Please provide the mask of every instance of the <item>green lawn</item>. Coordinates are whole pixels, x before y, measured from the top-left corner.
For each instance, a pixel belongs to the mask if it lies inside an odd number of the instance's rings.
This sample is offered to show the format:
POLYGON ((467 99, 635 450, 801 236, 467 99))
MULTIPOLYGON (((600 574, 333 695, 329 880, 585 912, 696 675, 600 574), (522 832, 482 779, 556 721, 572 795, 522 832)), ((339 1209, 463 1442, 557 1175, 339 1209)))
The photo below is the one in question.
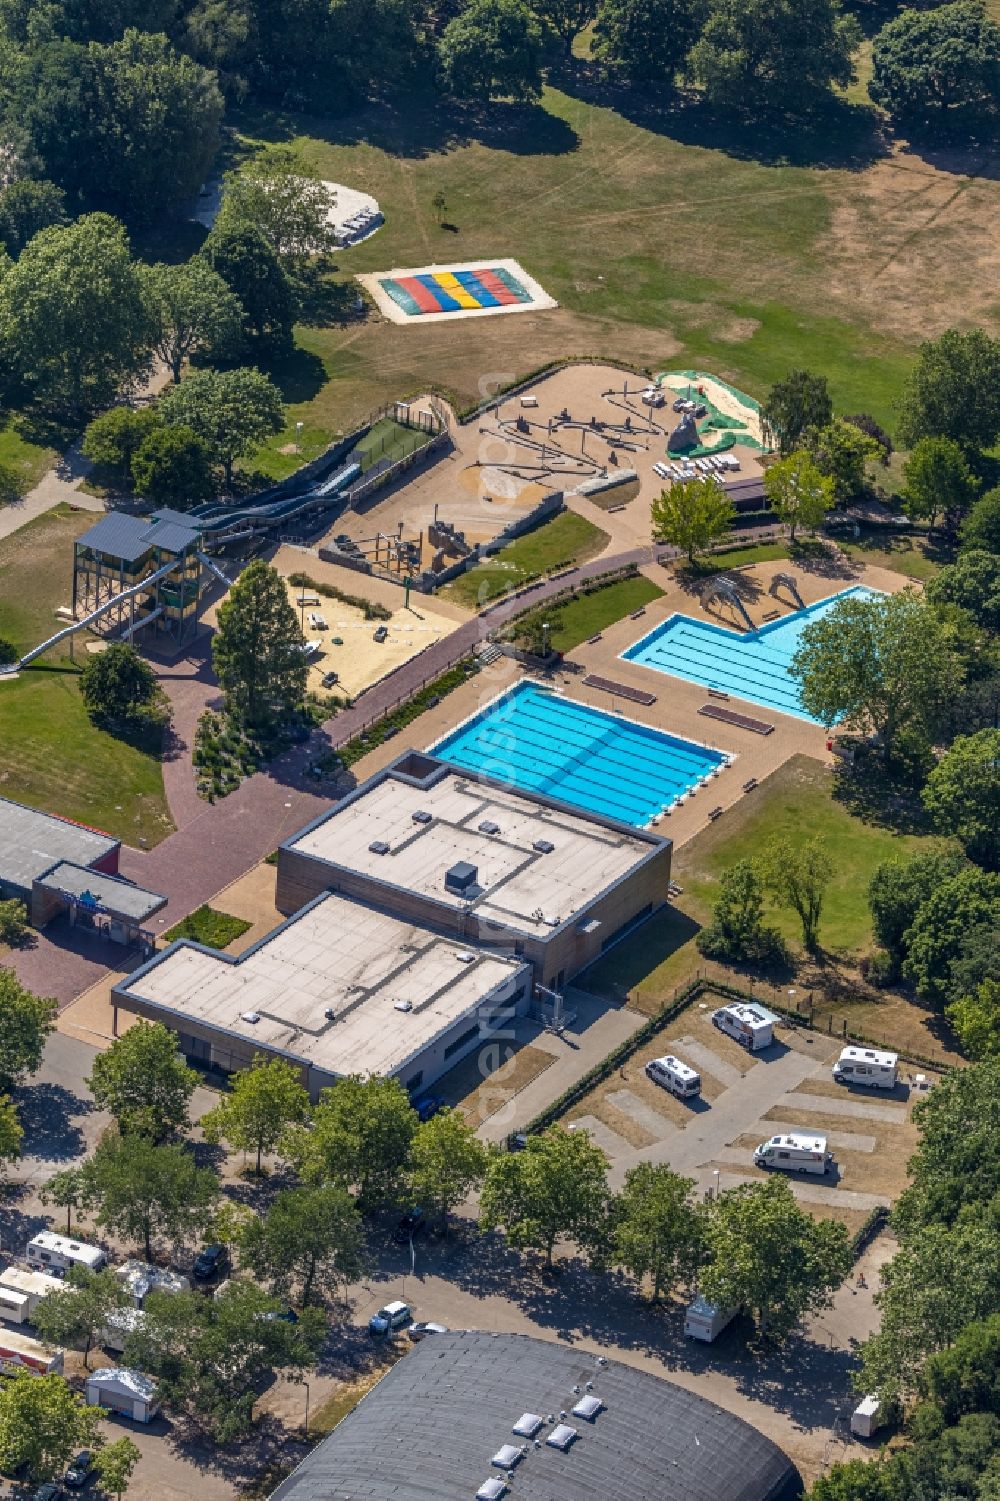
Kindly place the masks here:
POLYGON ((857 541, 838 537, 838 545, 860 563, 887 568, 915 581, 924 582, 934 576, 946 560, 938 555, 925 538, 917 534, 896 535, 880 530, 872 530, 857 541))
POLYGON ((530 580, 550 571, 582 562, 601 553, 608 541, 607 533, 574 512, 563 511, 552 519, 508 544, 496 553, 444 587, 441 595, 470 608, 479 607, 530 580))
POLYGON ((213 948, 224 949, 253 926, 249 921, 214 909, 207 904, 203 904, 162 935, 165 942, 186 938, 213 948))
POLYGON ((643 575, 636 575, 577 596, 566 603, 536 612, 518 622, 520 630, 529 629, 536 616, 550 625, 549 640, 553 648, 564 653, 662 595, 664 591, 643 575))
POLYGON ((0 470, 9 474, 20 494, 25 494, 35 486, 52 463, 56 456, 53 450, 26 440, 14 427, 9 419, 5 421, 0 417, 0 470))
MULTIPOLYGON (((40 660, 14 680, 0 681, 0 795, 92 825, 133 844, 142 838, 152 845, 173 830, 164 796, 158 747, 125 742, 94 726, 84 708, 78 688, 78 672, 63 646, 40 660)), ((0 632, 23 650, 54 633, 60 624, 53 611, 71 600, 72 540, 93 523, 94 517, 59 506, 0 541, 0 632)), ((82 640, 77 649, 78 662, 83 655, 82 640)))

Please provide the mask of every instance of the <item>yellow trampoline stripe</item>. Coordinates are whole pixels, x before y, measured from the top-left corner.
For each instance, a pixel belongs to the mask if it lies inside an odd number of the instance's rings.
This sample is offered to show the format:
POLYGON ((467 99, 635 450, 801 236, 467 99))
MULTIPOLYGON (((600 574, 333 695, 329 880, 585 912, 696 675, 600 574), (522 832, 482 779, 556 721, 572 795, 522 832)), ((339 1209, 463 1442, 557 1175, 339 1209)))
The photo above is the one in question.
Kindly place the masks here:
POLYGON ((441 287, 465 309, 477 309, 482 305, 458 281, 454 274, 449 272, 440 272, 435 274, 435 279, 441 287))

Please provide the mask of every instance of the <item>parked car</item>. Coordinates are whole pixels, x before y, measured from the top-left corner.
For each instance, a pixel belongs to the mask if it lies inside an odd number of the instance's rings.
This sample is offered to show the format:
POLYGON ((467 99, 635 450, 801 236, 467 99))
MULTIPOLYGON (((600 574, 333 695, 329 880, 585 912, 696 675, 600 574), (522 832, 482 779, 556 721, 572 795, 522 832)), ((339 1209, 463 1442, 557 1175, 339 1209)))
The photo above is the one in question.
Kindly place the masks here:
POLYGON ((382 644, 387 640, 388 634, 388 628, 384 625, 379 625, 374 632, 372 638, 375 643, 382 644))
POLYGON ((414 1238, 425 1229, 425 1218, 423 1208, 415 1207, 410 1210, 400 1219, 393 1233, 393 1240, 398 1244, 405 1244, 414 1238))
POLYGON ((445 1107, 445 1101, 440 1097, 433 1095, 428 1095, 416 1100, 414 1107, 421 1123, 429 1120, 445 1107))
POLYGON ((387 1304, 369 1320, 368 1329, 371 1336, 387 1336, 409 1326, 413 1321, 411 1308, 403 1301, 394 1301, 387 1304))
POLYGON ((327 628, 327 623, 324 616, 317 612, 311 612, 308 618, 311 629, 324 632, 327 628))
POLYGON ((67 1469, 64 1478, 64 1484, 72 1489, 83 1489, 94 1476, 94 1465, 93 1454, 85 1449, 78 1454, 67 1469))
POLYGON ((329 671, 322 677, 321 684, 324 689, 329 689, 335 686, 339 683, 339 673, 335 671, 329 671))
POLYGON ((203 1247, 195 1259, 193 1266, 193 1276, 199 1280, 209 1280, 224 1270, 228 1263, 228 1254, 225 1246, 221 1244, 209 1244, 203 1247))
POLYGON ((298 648, 304 657, 310 657, 316 654, 320 648, 320 644, 316 641, 312 640, 308 640, 302 642, 298 648))
POLYGON ((65 1493, 61 1485, 55 1482, 44 1482, 34 1491, 32 1501, 58 1501, 58 1498, 64 1497, 65 1493))
POLYGON ((407 1331, 408 1338, 414 1342, 418 1342, 427 1335, 446 1333, 450 1332, 447 1327, 439 1323, 431 1321, 420 1321, 412 1324, 407 1331))

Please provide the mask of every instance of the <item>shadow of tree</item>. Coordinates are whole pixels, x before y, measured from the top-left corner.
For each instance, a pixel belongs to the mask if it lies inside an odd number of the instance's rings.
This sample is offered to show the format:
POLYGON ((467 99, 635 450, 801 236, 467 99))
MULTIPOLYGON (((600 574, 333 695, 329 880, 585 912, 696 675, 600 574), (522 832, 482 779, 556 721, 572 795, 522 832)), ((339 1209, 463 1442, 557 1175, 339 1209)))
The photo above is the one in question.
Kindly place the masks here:
POLYGON ((843 767, 835 770, 833 781, 833 797, 845 810, 866 823, 891 830, 899 834, 929 834, 932 830, 931 821, 920 799, 918 787, 909 771, 894 772, 873 757, 860 757, 851 768, 843 767))
POLYGON ((79 1157, 86 1148, 84 1133, 74 1121, 94 1111, 93 1101, 58 1084, 49 1082, 38 1082, 19 1087, 15 1092, 15 1100, 26 1140, 30 1145, 30 1157, 50 1161, 65 1161, 79 1157))

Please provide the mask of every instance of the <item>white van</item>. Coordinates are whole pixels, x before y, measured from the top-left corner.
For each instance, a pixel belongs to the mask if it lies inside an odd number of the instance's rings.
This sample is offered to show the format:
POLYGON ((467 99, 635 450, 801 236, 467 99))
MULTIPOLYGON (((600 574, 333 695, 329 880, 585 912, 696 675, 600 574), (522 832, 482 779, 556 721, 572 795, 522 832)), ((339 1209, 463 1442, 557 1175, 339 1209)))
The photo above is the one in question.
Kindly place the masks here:
POLYGON ((759 1167, 824 1174, 829 1172, 833 1164, 833 1156, 827 1149, 826 1137, 795 1133, 782 1136, 775 1136, 757 1146, 754 1152, 754 1164, 759 1167))
POLYGON ((686 1310, 684 1326, 684 1337, 711 1343, 734 1319, 738 1310, 720 1308, 706 1300, 699 1293, 686 1310))
POLYGON ((839 1083, 850 1083, 879 1088, 893 1089, 897 1083, 898 1065, 898 1054, 890 1052, 849 1046, 843 1049, 832 1070, 833 1079, 839 1083))
POLYGON ((749 1051, 757 1051, 773 1043, 775 1019, 771 1013, 752 1003, 733 1002, 713 1012, 711 1019, 716 1028, 733 1038, 749 1051))
POLYGON ((78 1266, 95 1271, 100 1270, 106 1263, 105 1253, 99 1248, 44 1230, 27 1243, 26 1258, 33 1268, 45 1271, 54 1276, 63 1278, 72 1267, 78 1266))
POLYGON ((672 1054, 649 1061, 645 1066, 645 1073, 653 1082, 681 1097, 691 1097, 699 1094, 701 1086, 700 1074, 672 1054))

